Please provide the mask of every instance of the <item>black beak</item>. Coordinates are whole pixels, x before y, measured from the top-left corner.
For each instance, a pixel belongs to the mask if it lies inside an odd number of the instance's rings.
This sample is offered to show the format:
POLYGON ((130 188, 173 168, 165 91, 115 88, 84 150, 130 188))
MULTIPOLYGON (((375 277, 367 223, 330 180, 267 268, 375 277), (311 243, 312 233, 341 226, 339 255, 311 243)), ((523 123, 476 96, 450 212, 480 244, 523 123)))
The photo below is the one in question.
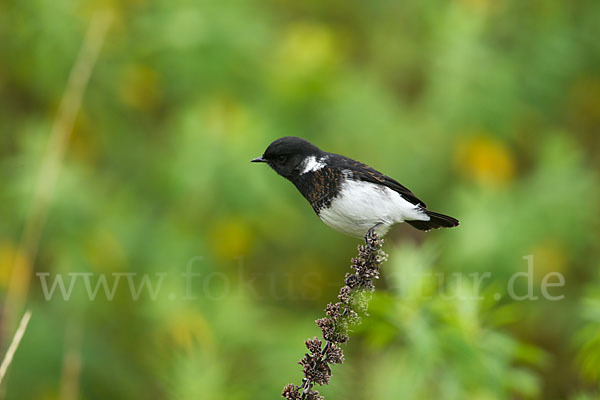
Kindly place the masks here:
POLYGON ((267 162, 267 160, 261 156, 256 158, 255 158, 250 161, 252 162, 267 162))

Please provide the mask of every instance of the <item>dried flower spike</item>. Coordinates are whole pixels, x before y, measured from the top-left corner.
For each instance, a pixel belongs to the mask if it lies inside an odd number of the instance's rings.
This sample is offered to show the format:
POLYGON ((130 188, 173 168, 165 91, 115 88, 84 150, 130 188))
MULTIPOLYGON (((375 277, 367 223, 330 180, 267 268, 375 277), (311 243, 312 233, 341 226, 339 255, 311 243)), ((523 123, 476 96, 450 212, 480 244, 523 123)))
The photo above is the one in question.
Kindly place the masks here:
POLYGON ((301 385, 288 384, 283 390, 282 395, 285 399, 317 400, 325 399, 313 388, 314 384, 324 385, 329 383, 332 373, 330 364, 342 364, 344 360, 343 350, 338 345, 345 342, 349 339, 348 330, 360 322, 359 312, 366 312, 371 293, 375 288, 373 280, 379 278, 379 272, 380 264, 388 258, 381 249, 383 241, 371 228, 365 237, 365 245, 358 245, 358 257, 351 259, 351 267, 354 272, 346 274, 344 282, 345 284, 340 290, 337 303, 329 303, 325 310, 326 316, 314 321, 321 330, 325 345, 319 338, 308 339, 305 343, 309 351, 298 363, 303 366, 304 377, 301 385))

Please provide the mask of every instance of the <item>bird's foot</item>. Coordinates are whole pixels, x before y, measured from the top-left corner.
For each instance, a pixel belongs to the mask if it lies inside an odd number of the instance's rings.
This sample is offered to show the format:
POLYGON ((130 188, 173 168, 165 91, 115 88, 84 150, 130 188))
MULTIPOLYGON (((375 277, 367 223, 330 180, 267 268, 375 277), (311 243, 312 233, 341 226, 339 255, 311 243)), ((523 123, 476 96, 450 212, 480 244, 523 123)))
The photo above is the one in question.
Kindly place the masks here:
POLYGON ((382 222, 379 222, 368 230, 364 237, 365 243, 368 248, 372 250, 375 246, 373 244, 377 236, 375 230, 377 227, 383 224, 382 222))

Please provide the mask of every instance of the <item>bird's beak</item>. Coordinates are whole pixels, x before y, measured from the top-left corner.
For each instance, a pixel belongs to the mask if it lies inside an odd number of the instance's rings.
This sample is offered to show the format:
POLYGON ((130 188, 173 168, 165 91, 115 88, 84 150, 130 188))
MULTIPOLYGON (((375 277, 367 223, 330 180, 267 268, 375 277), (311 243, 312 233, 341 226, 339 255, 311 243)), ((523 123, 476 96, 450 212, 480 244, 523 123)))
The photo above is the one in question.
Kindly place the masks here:
POLYGON ((255 158, 250 161, 252 162, 267 162, 267 160, 262 156, 255 158))

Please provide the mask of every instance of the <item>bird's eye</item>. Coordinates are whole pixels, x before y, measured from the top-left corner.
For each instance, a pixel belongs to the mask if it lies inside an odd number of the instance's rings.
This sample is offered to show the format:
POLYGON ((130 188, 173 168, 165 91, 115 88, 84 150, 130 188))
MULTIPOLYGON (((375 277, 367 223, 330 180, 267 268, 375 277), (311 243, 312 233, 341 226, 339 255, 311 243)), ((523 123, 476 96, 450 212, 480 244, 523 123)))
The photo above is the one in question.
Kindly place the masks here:
POLYGON ((287 157, 283 155, 281 156, 279 156, 278 159, 279 163, 285 163, 287 159, 287 157))

